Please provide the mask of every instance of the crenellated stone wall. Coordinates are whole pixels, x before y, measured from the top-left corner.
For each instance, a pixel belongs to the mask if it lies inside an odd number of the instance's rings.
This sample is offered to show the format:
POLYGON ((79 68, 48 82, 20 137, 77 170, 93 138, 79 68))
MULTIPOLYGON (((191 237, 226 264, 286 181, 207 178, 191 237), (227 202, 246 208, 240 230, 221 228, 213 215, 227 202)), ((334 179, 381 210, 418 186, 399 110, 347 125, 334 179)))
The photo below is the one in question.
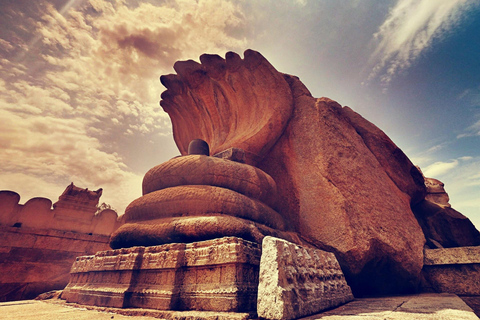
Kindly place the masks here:
POLYGON ((116 212, 107 207, 101 206, 103 210, 99 210, 98 203, 102 190, 92 191, 76 187, 71 183, 52 207, 52 201, 45 198, 34 198, 29 200, 24 204, 19 204, 20 196, 12 191, 0 191, 0 271, 0 301, 9 301, 35 298, 39 294, 47 291, 63 289, 68 284, 70 268, 77 256, 92 254, 98 251, 109 249, 109 242, 110 234, 117 228, 120 223, 116 212))
POLYGON ((0 191, 0 225, 7 226, 17 226, 44 229, 49 229, 106 235, 110 235, 119 226, 118 215, 114 210, 107 208, 98 211, 97 205, 102 192, 101 189, 93 191, 76 187, 72 182, 66 189, 57 202, 52 205, 52 200, 38 197, 30 199, 24 204, 19 204, 20 199, 20 195, 15 192, 6 190, 0 191))

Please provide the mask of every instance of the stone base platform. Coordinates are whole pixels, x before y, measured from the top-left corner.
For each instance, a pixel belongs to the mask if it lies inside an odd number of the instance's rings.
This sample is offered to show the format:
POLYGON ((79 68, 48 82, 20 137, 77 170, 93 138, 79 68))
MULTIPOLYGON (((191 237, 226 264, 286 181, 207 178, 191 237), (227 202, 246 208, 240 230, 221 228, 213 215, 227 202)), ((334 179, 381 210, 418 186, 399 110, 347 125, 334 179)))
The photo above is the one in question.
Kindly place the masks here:
POLYGON ((206 311, 243 313, 267 319, 289 320, 316 313, 320 311, 338 306, 352 300, 353 296, 334 254, 312 248, 303 247, 278 238, 268 237, 263 238, 262 245, 234 237, 226 237, 211 240, 191 243, 178 243, 147 247, 136 247, 98 252, 92 256, 78 257, 71 270, 71 278, 61 297, 68 302, 100 307, 131 308, 177 311, 206 311))
POLYGON ((258 279, 261 250, 259 245, 239 238, 226 237, 217 239, 187 244, 170 244, 148 247, 137 247, 99 252, 93 256, 78 257, 71 270, 71 280, 62 293, 62 298, 68 302, 105 307, 126 308, 143 308, 161 310, 206 310, 230 312, 247 312, 256 310, 258 279))

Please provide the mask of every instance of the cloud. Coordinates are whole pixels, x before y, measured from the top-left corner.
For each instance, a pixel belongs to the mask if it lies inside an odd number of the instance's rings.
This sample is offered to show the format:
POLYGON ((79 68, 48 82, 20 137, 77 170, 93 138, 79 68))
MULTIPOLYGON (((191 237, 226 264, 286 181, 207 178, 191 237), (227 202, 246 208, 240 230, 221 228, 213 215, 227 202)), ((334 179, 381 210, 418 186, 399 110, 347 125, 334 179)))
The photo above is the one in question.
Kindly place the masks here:
POLYGON ((480 136, 480 120, 477 121, 477 122, 465 129, 465 132, 461 134, 457 135, 457 139, 466 138, 464 137, 480 136))
POLYGON ((438 177, 443 175, 458 166, 459 162, 458 160, 454 160, 450 162, 436 162, 428 166, 424 169, 423 170, 424 175, 427 177, 438 177))
POLYGON ((31 188, 32 183, 36 181, 41 186, 47 186, 56 192, 66 186, 70 181, 74 181, 77 185, 84 185, 90 188, 102 187, 111 192, 126 189, 131 189, 129 193, 119 192, 116 196, 123 197, 123 201, 110 197, 120 209, 124 208, 131 197, 140 196, 139 188, 142 177, 129 171, 118 154, 103 152, 99 140, 88 136, 86 126, 81 121, 49 117, 23 116, 16 115, 10 111, 0 110, 0 119, 3 124, 0 146, 3 151, 0 155, 2 182, 2 189, 9 188, 21 194, 25 193, 29 196, 40 196, 31 194, 32 190, 38 191, 39 187, 31 188))
POLYGON ((0 59, 0 84, 4 90, 0 91, 0 120, 2 124, 0 139, 0 189, 12 189, 27 198, 47 195, 54 200, 72 180, 76 185, 92 189, 104 187, 102 200, 109 203, 121 213, 128 203, 141 194, 141 175, 127 165, 129 159, 139 156, 127 148, 136 141, 150 140, 153 134, 171 135, 171 125, 168 117, 161 109, 158 103, 162 87, 158 79, 161 74, 171 73, 173 64, 177 60, 197 57, 204 52, 224 54, 228 50, 243 51, 248 44, 241 32, 246 27, 244 15, 234 1, 222 0, 201 1, 191 0, 162 1, 158 4, 100 0, 69 0, 59 11, 45 0, 35 4, 43 10, 32 10, 24 28, 34 31, 27 37, 16 40, 5 38, 0 44, 4 51, 12 50, 11 46, 17 43, 29 43, 29 48, 13 59, 0 59))
POLYGON ((434 40, 440 39, 460 21, 463 12, 467 10, 475 2, 471 0, 398 0, 396 4, 391 10, 387 18, 374 35, 374 40, 376 48, 371 57, 369 62, 372 67, 369 77, 369 81, 378 76, 386 87, 398 73, 407 68, 426 50, 431 46, 434 40))

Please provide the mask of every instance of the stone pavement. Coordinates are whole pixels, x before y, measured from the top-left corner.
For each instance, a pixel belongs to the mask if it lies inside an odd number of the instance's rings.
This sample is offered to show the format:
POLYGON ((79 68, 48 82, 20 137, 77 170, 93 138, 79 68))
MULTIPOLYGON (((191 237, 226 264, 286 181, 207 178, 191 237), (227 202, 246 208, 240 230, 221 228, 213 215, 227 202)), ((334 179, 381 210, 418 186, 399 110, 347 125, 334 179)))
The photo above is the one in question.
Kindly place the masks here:
MULTIPOLYGON (((301 320, 475 320, 479 319, 467 305, 458 297, 452 294, 420 294, 416 295, 392 297, 357 299, 341 307, 315 315, 303 318, 301 320)), ((22 301, 4 302, 0 303, 0 319, 45 320, 102 320, 106 319, 127 320, 152 320, 159 317, 166 319, 212 320, 233 319, 241 319, 231 314, 226 313, 194 312, 178 312, 167 314, 163 312, 159 313, 130 309, 136 316, 127 316, 114 313, 115 309, 111 308, 105 311, 89 310, 85 308, 77 308, 54 299, 45 301, 30 300, 22 301)), ((129 310, 123 310, 127 315, 129 310)))
POLYGON ((421 294, 406 296, 357 299, 343 306, 323 313, 303 318, 301 320, 477 320, 479 319, 466 303, 457 296, 453 294, 421 294))

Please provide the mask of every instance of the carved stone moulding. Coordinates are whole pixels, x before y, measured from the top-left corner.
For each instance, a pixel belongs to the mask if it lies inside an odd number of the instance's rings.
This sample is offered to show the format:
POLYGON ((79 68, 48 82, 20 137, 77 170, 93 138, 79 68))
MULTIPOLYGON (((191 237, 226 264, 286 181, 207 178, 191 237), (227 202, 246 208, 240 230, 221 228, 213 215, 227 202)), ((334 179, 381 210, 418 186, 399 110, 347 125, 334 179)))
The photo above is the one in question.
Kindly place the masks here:
POLYGON ((258 292, 257 313, 261 319, 290 320, 312 315, 324 310, 342 305, 354 299, 351 289, 347 283, 339 264, 333 253, 317 249, 300 246, 282 239, 267 236, 263 239, 258 292))
POLYGON ((62 298, 72 302, 89 305, 122 308, 147 308, 161 310, 191 310, 241 312, 255 311, 256 307, 258 278, 261 250, 259 245, 239 238, 226 237, 217 239, 187 244, 170 244, 148 247, 138 247, 98 252, 95 256, 79 257, 72 267, 70 282, 62 294, 62 298))

